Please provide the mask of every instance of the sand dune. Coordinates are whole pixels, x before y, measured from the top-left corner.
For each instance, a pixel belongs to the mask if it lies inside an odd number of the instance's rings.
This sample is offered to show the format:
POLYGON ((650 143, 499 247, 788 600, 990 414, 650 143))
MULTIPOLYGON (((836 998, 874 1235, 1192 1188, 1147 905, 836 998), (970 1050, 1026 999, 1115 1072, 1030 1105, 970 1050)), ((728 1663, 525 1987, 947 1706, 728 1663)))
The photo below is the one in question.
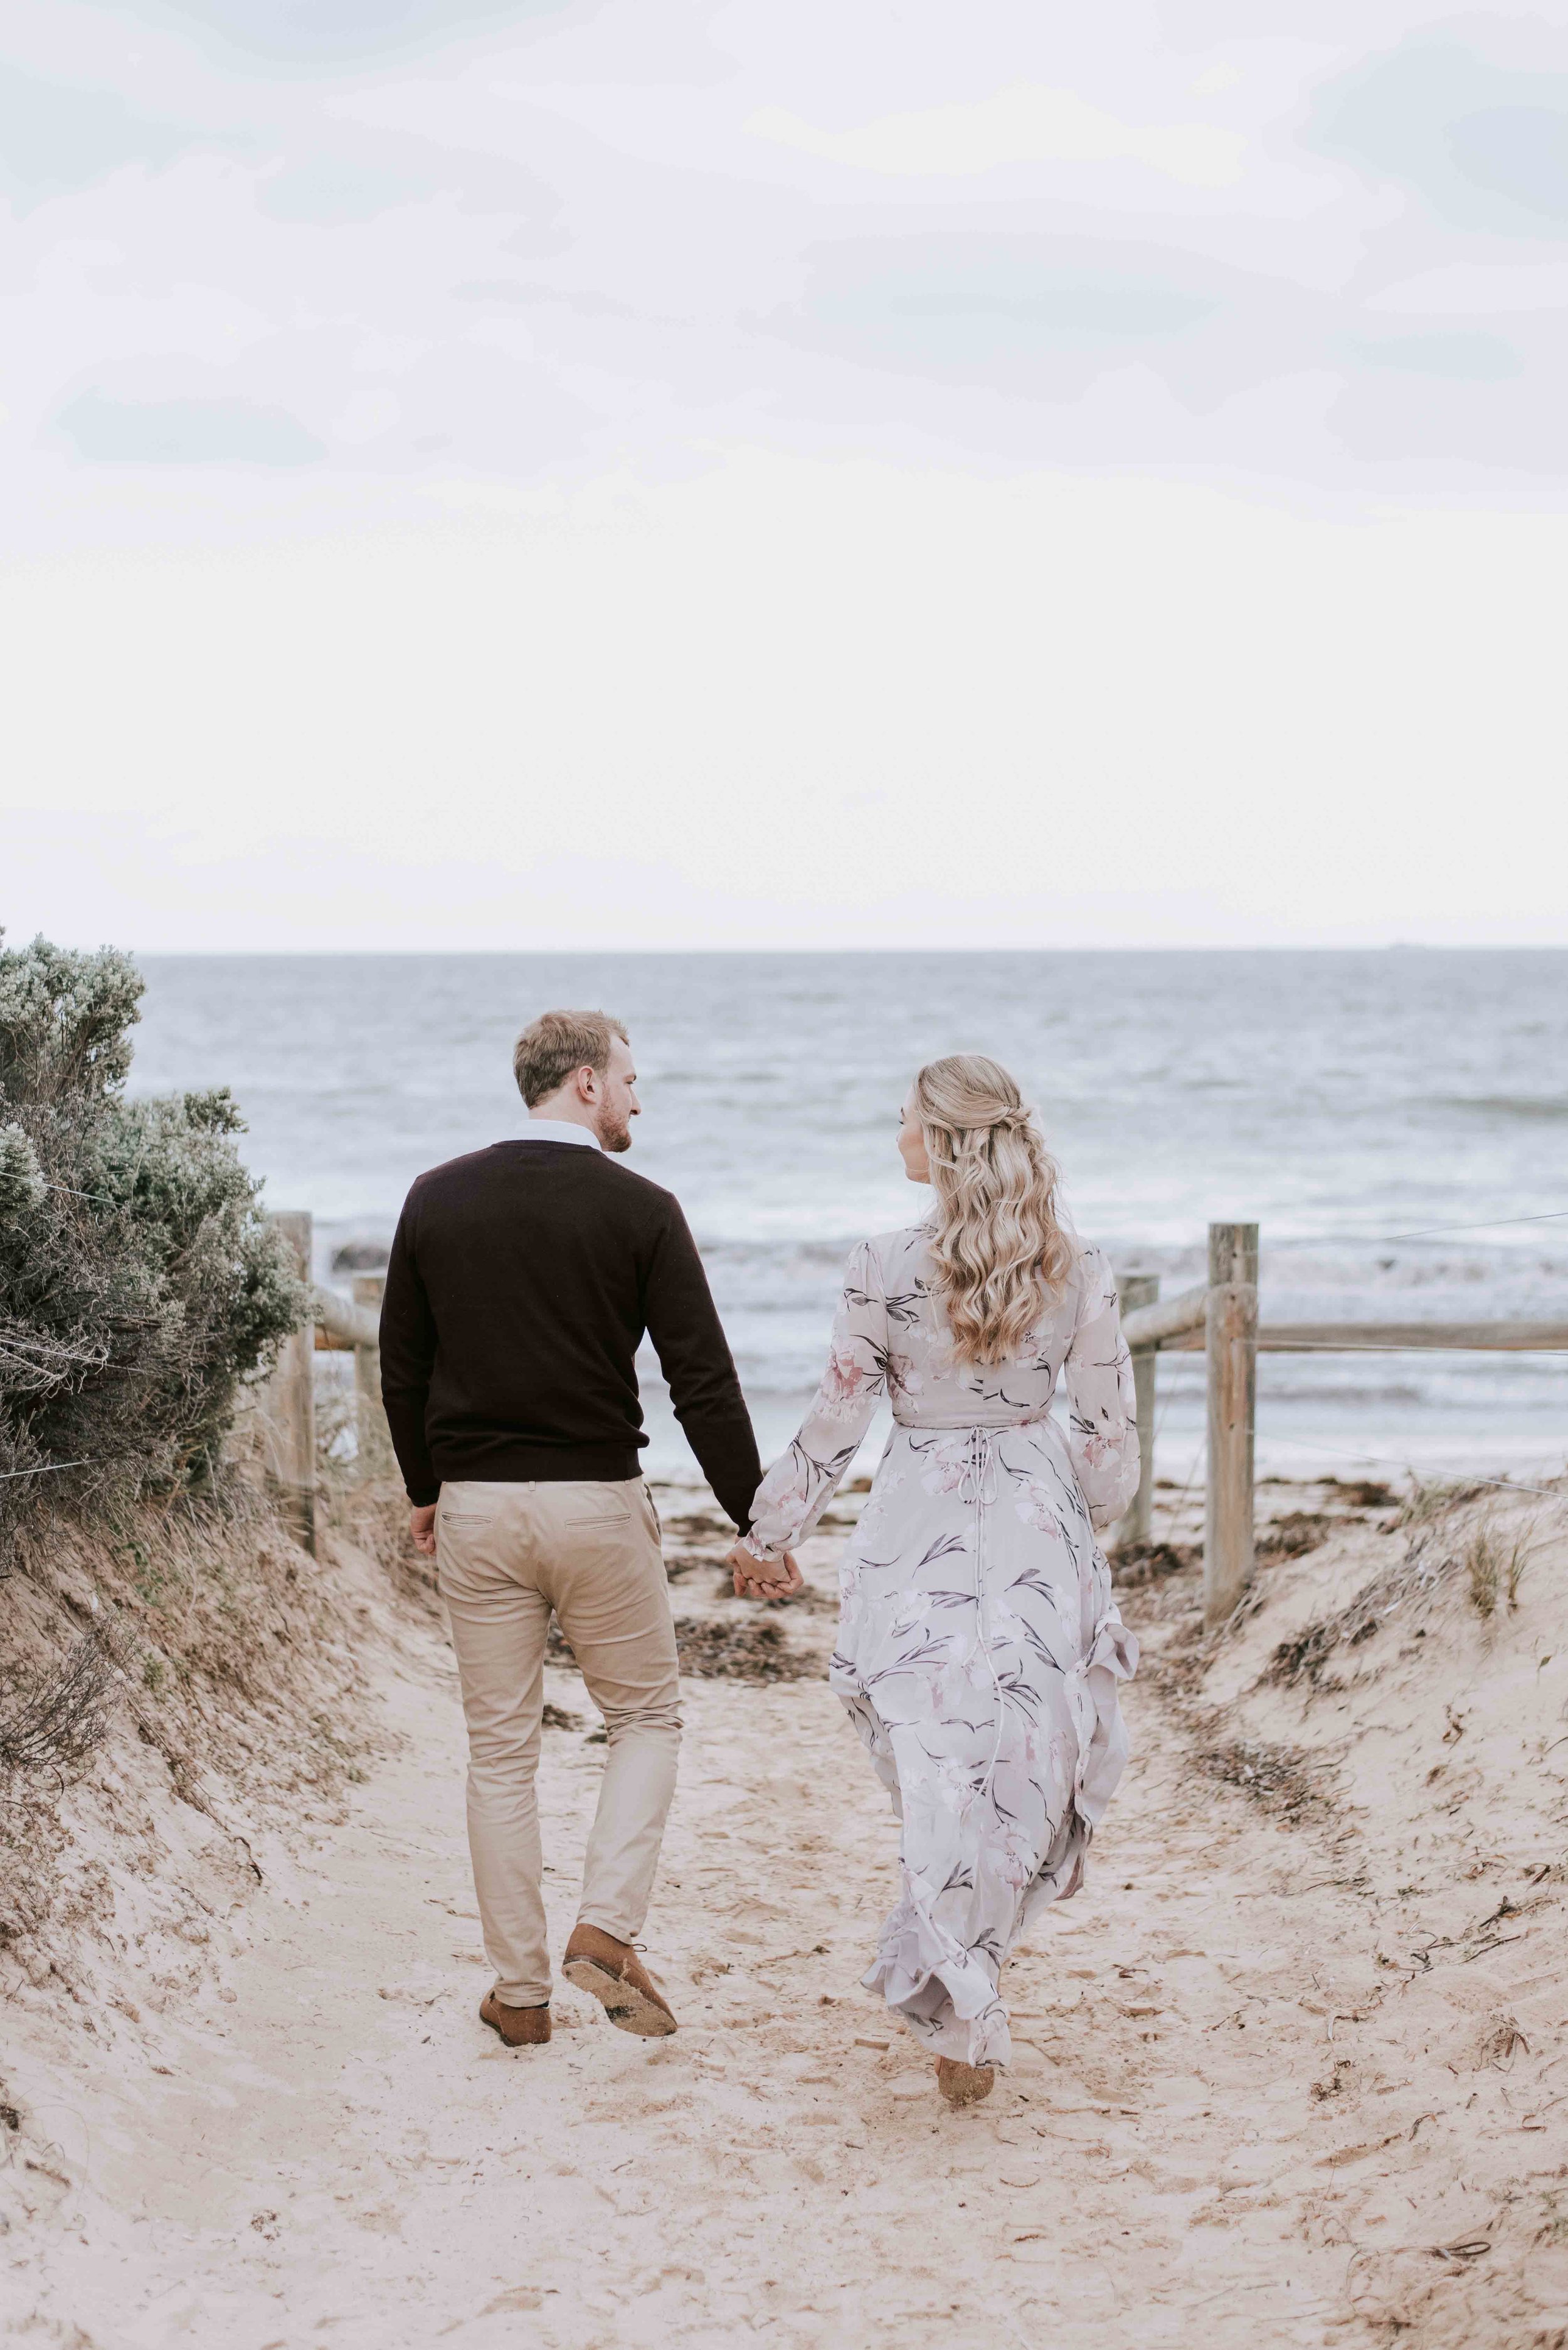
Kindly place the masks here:
MULTIPOLYGON (((1568 1640, 1558 1649, 1568 1547, 1561 1503, 1472 1500, 1394 1532, 1328 1491, 1272 1494, 1316 1546, 1263 1569, 1253 1612, 1216 1644, 1198 1639, 1193 1570, 1153 1573, 1126 1598, 1151 1659, 1131 1699, 1137 1760, 1091 1859, 1090 1884, 1008 1970, 1020 2062, 985 2106, 956 2116, 939 2104, 923 2055, 856 1986, 893 1879, 895 1834, 881 1794, 821 1681, 691 1680, 683 1774, 647 1948, 682 2021, 672 2041, 639 2043, 565 1988, 547 2050, 510 2054, 476 2023, 484 1970, 462 1841, 460 1725, 450 1656, 432 1617, 390 1596, 383 1570, 348 1546, 331 1568, 348 1603, 371 1607, 363 1657, 379 1755, 336 1816, 256 1822, 259 1891, 209 1869, 202 1961, 154 1999, 161 1939, 138 1949, 130 1907, 115 2006, 19 1979, 5 2012, 5 2289, 17 2340, 105 2350, 542 2345, 1024 2343, 1055 2350, 1404 2343, 1543 2350, 1568 2343, 1568 2059, 1561 2044, 1568 1640), (1491 1613, 1477 1610, 1474 1536, 1484 1521, 1504 1538, 1491 1613), (1533 1520, 1528 1560, 1510 1607, 1508 1543, 1533 1520)), ((585 1727, 547 1733, 543 1780, 557 1947, 566 1932, 599 1755, 585 1727)), ((700 1523, 673 1536, 680 1608, 722 1619, 700 1523)), ((829 1614, 791 1619, 790 1647, 826 1648, 829 1614)), ((588 1724, 581 1687, 563 1664, 550 1698, 588 1724)), ((814 1587, 831 1584, 836 1534, 807 1555, 814 1587)), ((163 1866, 199 1870, 201 1834, 163 1866)))

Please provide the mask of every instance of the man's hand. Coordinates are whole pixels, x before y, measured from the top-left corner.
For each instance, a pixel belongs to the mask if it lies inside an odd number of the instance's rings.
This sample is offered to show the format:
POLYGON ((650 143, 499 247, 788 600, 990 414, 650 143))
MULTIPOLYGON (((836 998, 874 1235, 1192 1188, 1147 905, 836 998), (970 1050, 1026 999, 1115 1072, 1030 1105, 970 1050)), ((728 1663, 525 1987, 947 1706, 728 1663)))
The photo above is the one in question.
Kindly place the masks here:
POLYGON ((742 1542, 734 1544, 724 1563, 732 1570, 735 1596, 765 1601, 791 1597, 803 1587, 803 1579, 794 1555, 786 1553, 778 1562, 761 1562, 742 1542))
POLYGON ((435 1527, 437 1504, 410 1505, 410 1531, 415 1548, 426 1557, 435 1557, 437 1550, 435 1527))

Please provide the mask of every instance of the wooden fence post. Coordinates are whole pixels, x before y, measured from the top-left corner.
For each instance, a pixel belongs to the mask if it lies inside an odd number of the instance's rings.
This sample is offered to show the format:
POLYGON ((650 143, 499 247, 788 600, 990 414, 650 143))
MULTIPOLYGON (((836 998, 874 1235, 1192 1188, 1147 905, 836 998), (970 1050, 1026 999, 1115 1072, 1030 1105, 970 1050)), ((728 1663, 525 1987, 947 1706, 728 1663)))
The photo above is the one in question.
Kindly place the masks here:
MULTIPOLYGON (((1140 1455, 1139 1482, 1136 1495, 1116 1530, 1113 1542, 1117 1549, 1149 1541, 1151 1529, 1154 1459, 1157 1349, 1152 1347, 1133 1348, 1132 1358, 1140 1455)), ((1117 1284, 1122 1315, 1158 1301, 1161 1281, 1157 1274, 1130 1274, 1118 1277, 1117 1284)))
POLYGON ((1204 1625, 1212 1630, 1232 1614, 1252 1575, 1254 1565, 1253 1504, 1255 1401, 1258 1304, 1259 1227, 1254 1223, 1210 1223, 1209 1230, 1209 1289, 1206 1312, 1208 1439, 1204 1564, 1204 1625))
MULTIPOLYGON (((275 1369, 259 1396, 266 1482, 293 1533, 307 1552, 316 1555, 316 1450, 314 1389, 314 1326, 310 1320, 283 1341, 275 1369)), ((267 1219, 290 1244, 306 1288, 312 1284, 313 1220, 309 1211, 280 1211, 267 1219)))
MULTIPOLYGON (((379 1347, 355 1346, 354 1354, 357 1418, 358 1473, 363 1481, 392 1474, 395 1464, 380 1390, 380 1358, 379 1347)), ((360 1274, 352 1280, 354 1304, 379 1316, 384 1294, 385 1275, 378 1274, 360 1274)))

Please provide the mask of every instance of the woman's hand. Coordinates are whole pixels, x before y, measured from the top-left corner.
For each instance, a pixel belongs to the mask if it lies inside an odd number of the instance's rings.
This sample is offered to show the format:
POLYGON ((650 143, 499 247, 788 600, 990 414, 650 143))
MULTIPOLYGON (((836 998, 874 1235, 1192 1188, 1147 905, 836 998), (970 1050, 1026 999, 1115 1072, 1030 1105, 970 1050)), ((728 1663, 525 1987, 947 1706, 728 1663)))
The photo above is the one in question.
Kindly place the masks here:
POLYGON ((791 1597, 803 1587, 803 1579, 794 1555, 787 1553, 777 1562, 761 1562, 743 1542, 736 1541, 724 1563, 732 1572, 735 1596, 763 1601, 791 1597))

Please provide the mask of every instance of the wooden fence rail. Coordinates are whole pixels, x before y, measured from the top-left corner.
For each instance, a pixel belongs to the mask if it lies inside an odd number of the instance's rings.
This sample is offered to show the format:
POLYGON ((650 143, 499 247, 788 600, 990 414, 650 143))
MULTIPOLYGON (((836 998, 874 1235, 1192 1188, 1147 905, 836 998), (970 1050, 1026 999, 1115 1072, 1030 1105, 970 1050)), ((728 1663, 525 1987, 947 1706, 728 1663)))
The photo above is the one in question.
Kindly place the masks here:
MULTIPOLYGON (((1552 1352, 1568 1350, 1568 1323, 1532 1320, 1508 1322, 1419 1322, 1259 1323, 1257 1350, 1264 1353, 1453 1351, 1552 1352)), ((1161 1343, 1160 1352, 1201 1351, 1205 1342, 1201 1329, 1161 1343)))
MULTIPOLYGON (((1187 1290, 1166 1301, 1137 1307, 1123 1315, 1124 1334, 1136 1357, 1139 1351, 1172 1347, 1204 1330, 1208 1291, 1206 1283, 1187 1290)), ((1135 1276, 1122 1275, 1119 1282, 1124 1293, 1135 1276)))
POLYGON ((1253 1572, 1253 1507, 1255 1423, 1255 1359, 1258 1353, 1455 1351, 1568 1352, 1568 1323, 1560 1320, 1282 1322, 1259 1320, 1257 1311, 1258 1227, 1217 1223, 1210 1227, 1210 1279, 1167 1300, 1146 1302, 1142 1275, 1122 1275, 1123 1328, 1133 1356, 1142 1456, 1139 1496, 1116 1530, 1117 1545, 1148 1539, 1149 1510, 1143 1494, 1152 1489, 1155 1363, 1159 1352, 1206 1352, 1208 1369, 1208 1445, 1204 1563, 1204 1617, 1210 1629, 1231 1614, 1253 1572))
MULTIPOLYGON (((282 1344, 275 1368, 256 1396, 264 1478, 291 1531, 306 1549, 315 1555, 317 1471, 312 1341, 308 1327, 293 1332, 282 1344)), ((285 1211, 268 1219, 289 1246, 302 1279, 310 1282, 313 1247, 313 1221, 310 1213, 285 1211)))
MULTIPOLYGON (((1238 1605, 1253 1573, 1256 1356, 1261 1352, 1408 1351, 1568 1351, 1568 1322, 1547 1320, 1471 1322, 1260 1322, 1258 1309, 1259 1227, 1253 1223, 1210 1224, 1208 1281, 1161 1300, 1158 1275, 1130 1273, 1120 1275, 1124 1332, 1132 1353, 1141 1457, 1138 1492, 1115 1534, 1117 1546, 1148 1540, 1151 1523, 1156 1425, 1156 1363, 1159 1352, 1206 1352, 1208 1467, 1205 1492, 1204 1617, 1209 1627, 1223 1622, 1238 1605)), ((266 1477, 297 1536, 313 1553, 316 1545, 316 1458, 311 1337, 305 1329, 286 1341, 275 1369, 258 1394, 266 1477)), ((358 1460, 364 1475, 391 1474, 394 1465, 379 1391, 379 1313, 384 1281, 379 1274, 356 1276, 352 1301, 313 1286, 311 1311, 317 1349, 354 1352, 358 1460)), ((309 1282, 314 1232, 308 1212, 274 1215, 309 1282)))
MULTIPOLYGON (((368 1277, 358 1276, 355 1281, 356 1299, 350 1304, 334 1292, 315 1287, 312 1298, 317 1351, 351 1351, 379 1348, 379 1317, 359 1296, 360 1283, 368 1277)), ((376 1288, 378 1307, 383 1276, 368 1276, 376 1288)))
MULTIPOLYGON (((1144 1543, 1149 1539, 1152 1523, 1153 1470, 1156 1421, 1156 1351, 1147 1345, 1134 1349, 1133 1362, 1140 1459, 1139 1484, 1132 1503, 1118 1528, 1118 1539, 1124 1543, 1144 1543)), ((1130 1274, 1119 1277, 1122 1307, 1127 1315, 1155 1310, 1160 1284, 1158 1275, 1130 1274)))
POLYGON ((352 1302, 313 1284, 313 1217, 306 1211, 280 1211, 268 1219, 287 1241, 310 1294, 309 1322, 283 1344, 275 1368, 255 1394, 265 1480, 296 1536, 313 1555, 317 1548, 317 1475, 313 1351, 348 1351, 354 1353, 358 1462, 361 1475, 389 1474, 394 1466, 390 1440, 380 1398, 379 1315, 384 1279, 379 1274, 355 1276, 352 1302))

